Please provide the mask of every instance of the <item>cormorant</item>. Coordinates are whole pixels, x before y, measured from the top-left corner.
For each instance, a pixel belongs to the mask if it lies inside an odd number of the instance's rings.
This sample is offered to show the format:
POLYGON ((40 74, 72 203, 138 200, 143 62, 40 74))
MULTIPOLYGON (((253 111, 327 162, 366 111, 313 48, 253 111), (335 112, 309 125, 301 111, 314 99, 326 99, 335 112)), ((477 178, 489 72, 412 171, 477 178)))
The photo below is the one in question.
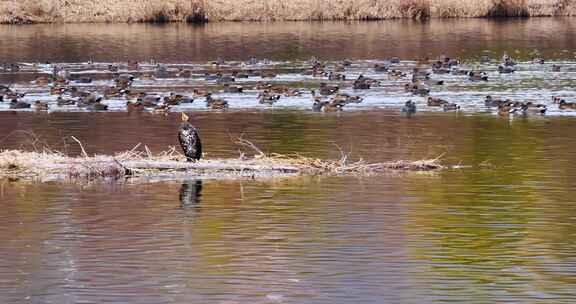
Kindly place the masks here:
POLYGON ((202 148, 200 139, 198 131, 195 127, 188 122, 189 117, 184 113, 182 113, 182 123, 179 129, 178 136, 179 142, 184 153, 188 161, 197 161, 201 158, 202 154, 202 148))

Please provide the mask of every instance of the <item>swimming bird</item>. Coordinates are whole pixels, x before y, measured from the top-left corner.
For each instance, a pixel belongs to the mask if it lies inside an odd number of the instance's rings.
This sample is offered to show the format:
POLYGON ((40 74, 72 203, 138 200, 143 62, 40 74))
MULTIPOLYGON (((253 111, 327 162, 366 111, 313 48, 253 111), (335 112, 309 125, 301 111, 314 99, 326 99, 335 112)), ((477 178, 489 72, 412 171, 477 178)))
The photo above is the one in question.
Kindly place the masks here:
POLYGON ((454 103, 447 102, 449 103, 443 103, 442 107, 445 112, 448 111, 456 111, 460 110, 460 106, 458 104, 454 103))
POLYGON ((488 75, 484 72, 467 71, 469 72, 467 74, 470 81, 488 81, 488 75))
POLYGON ((178 139, 181 147, 188 162, 191 162, 200 160, 202 156, 202 147, 198 129, 188 122, 189 118, 185 113, 182 113, 181 118, 182 122, 179 128, 178 135, 178 139))
POLYGON ((559 104, 559 109, 563 110, 566 109, 576 109, 576 103, 572 102, 567 102, 564 100, 560 100, 558 104, 559 104))
POLYGON ((39 100, 38 100, 36 101, 35 101, 33 105, 34 105, 34 109, 38 111, 47 111, 49 107, 47 102, 43 102, 39 100))
POLYGON ((336 93, 339 89, 339 87, 337 86, 332 86, 325 83, 320 83, 319 93, 322 95, 330 95, 336 93))
POLYGON ((206 102, 207 106, 213 109, 223 109, 228 108, 228 103, 225 99, 217 98, 213 98, 211 94, 208 94, 206 97, 206 102))
POLYGON ((9 106, 10 109, 21 109, 30 108, 31 106, 32 105, 28 103, 23 101, 20 101, 16 99, 12 99, 9 106))
POLYGON ((494 99, 491 95, 487 95, 485 98, 485 106, 490 107, 498 107, 503 104, 508 103, 511 101, 509 100, 494 99))
POLYGON ((405 104, 401 109, 401 112, 408 115, 411 115, 416 113, 416 105, 414 101, 408 100, 405 104))
POLYGON ((504 65, 500 65, 498 68, 499 73, 503 74, 507 74, 515 72, 515 70, 512 66, 504 65))
POLYGON ((260 93, 258 97, 260 105, 261 104, 265 104, 272 105, 277 101, 280 99, 281 95, 272 93, 267 90, 265 90, 261 93, 260 93))
POLYGON ((447 101, 440 98, 432 97, 428 97, 427 100, 427 104, 428 106, 439 107, 449 103, 447 101))
POLYGON ((370 89, 371 85, 371 79, 363 76, 364 75, 359 75, 357 79, 354 81, 353 85, 353 89, 370 89))

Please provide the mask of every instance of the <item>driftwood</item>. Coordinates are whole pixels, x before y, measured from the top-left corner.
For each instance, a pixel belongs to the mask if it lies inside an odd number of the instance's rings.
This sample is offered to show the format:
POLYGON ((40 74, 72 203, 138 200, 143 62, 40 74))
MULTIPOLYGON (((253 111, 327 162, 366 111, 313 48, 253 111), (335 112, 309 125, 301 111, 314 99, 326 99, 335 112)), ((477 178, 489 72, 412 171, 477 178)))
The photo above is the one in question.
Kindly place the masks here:
POLYGON ((174 176, 180 178, 185 177, 198 178, 207 176, 217 178, 242 177, 264 177, 285 176, 306 174, 313 175, 369 175, 393 170, 412 171, 429 171, 443 168, 436 159, 412 162, 406 161, 399 161, 367 164, 362 162, 348 163, 342 160, 334 161, 307 158, 299 156, 289 157, 276 155, 268 156, 260 154, 253 158, 242 157, 238 159, 209 159, 196 162, 186 162, 182 156, 164 152, 155 157, 149 152, 144 155, 130 151, 114 156, 69 157, 57 152, 28 152, 12 150, 10 151, 0 151, 0 178, 38 178, 46 180, 70 178, 79 179, 113 178, 157 176, 167 177, 174 176))

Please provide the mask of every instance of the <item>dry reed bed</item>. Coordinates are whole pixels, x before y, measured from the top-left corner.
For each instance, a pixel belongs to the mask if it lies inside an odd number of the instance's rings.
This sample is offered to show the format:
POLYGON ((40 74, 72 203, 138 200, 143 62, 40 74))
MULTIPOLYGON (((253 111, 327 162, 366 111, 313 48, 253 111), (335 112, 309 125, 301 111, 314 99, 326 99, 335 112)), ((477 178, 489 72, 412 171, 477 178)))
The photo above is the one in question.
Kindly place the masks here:
POLYGON ((401 0, 234 0, 60 0, 0 0, 0 23, 70 22, 161 22, 184 21, 196 22, 207 21, 262 21, 285 20, 372 20, 402 18, 412 18, 416 19, 456 17, 533 16, 576 16, 576 0, 401 0))
POLYGON ((246 177, 262 177, 304 175, 369 175, 400 170, 407 171, 429 171, 438 170, 444 167, 437 162, 438 159, 417 161, 399 161, 367 164, 361 161, 352 163, 346 161, 347 157, 333 161, 308 158, 300 156, 289 157, 281 155, 270 155, 258 154, 252 157, 247 157, 224 159, 208 159, 193 163, 183 161, 184 157, 173 148, 169 150, 153 156, 148 150, 137 152, 133 150, 112 156, 70 157, 58 152, 47 150, 39 152, 29 152, 17 150, 8 150, 0 151, 0 178, 40 180, 44 181, 48 180, 85 179, 90 180, 102 178, 143 177, 151 177, 160 176, 164 178, 171 176, 178 177, 184 176, 193 178, 209 176, 215 178, 246 177))

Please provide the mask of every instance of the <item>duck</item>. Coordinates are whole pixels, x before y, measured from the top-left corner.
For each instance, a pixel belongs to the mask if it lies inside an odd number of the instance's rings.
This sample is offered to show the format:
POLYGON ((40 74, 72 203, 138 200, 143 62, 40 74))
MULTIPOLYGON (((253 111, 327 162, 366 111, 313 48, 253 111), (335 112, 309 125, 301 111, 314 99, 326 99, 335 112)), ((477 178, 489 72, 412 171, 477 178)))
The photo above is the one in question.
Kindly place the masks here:
POLYGON ((66 89, 58 86, 52 86, 54 87, 50 87, 49 92, 50 95, 61 95, 65 93, 66 91, 66 89))
POLYGON ((565 100, 560 97, 556 96, 552 96, 551 99, 552 97, 552 102, 556 104, 558 104, 562 101, 566 102, 565 101, 565 100))
POLYGON ((192 76, 192 72, 190 70, 186 69, 179 69, 176 75, 179 78, 190 78, 192 76))
POLYGON ((552 67, 552 71, 555 72, 560 72, 561 70, 561 66, 559 65, 553 64, 552 67))
POLYGON ((388 71, 388 76, 392 78, 393 79, 399 79, 407 77, 407 74, 401 71, 392 69, 388 71))
POLYGON ((335 93, 339 90, 339 87, 326 84, 327 83, 320 83, 319 93, 322 95, 331 95, 335 93))
POLYGON ((77 98, 81 97, 79 98, 87 97, 91 95, 91 93, 83 91, 81 91, 76 87, 72 87, 68 89, 68 91, 72 97, 77 98))
POLYGON ((576 109, 576 103, 572 102, 567 102, 564 100, 560 100, 558 104, 559 104, 559 109, 563 110, 566 109, 576 109))
POLYGON ((411 115, 416 113, 416 103, 411 100, 407 100, 404 105, 401 109, 401 113, 403 113, 407 115, 411 115))
POLYGON ((155 67, 154 72, 154 77, 157 78, 169 78, 170 76, 170 72, 169 72, 167 67, 163 65, 159 64, 155 67))
POLYGON ((135 77, 133 74, 127 73, 120 73, 122 74, 115 75, 114 80, 117 86, 118 86, 122 83, 130 83, 134 81, 135 77))
POLYGON ((516 114, 518 110, 519 109, 508 104, 502 104, 498 106, 498 115, 504 117, 508 117, 513 114, 516 114))
POLYGON ((520 110, 523 115, 536 114, 542 115, 546 113, 547 109, 546 105, 541 104, 535 105, 529 102, 524 104, 523 104, 520 109, 520 110))
POLYGON ((150 72, 144 72, 140 74, 139 77, 140 80, 153 80, 155 79, 154 75, 150 72))
POLYGON ((499 73, 503 74, 507 74, 514 73, 515 71, 515 69, 511 66, 503 65, 499 65, 498 68, 499 73))
POLYGON ((532 59, 532 63, 537 64, 543 64, 545 63, 545 59, 541 57, 536 57, 532 59))
POLYGON ((258 97, 260 105, 261 104, 266 104, 271 105, 278 101, 280 99, 281 95, 277 94, 275 94, 266 90, 261 93, 260 93, 258 97))
POLYGON ((482 55, 480 58, 480 63, 485 64, 487 64, 491 62, 491 60, 490 56, 486 55, 482 55))
POLYGON ((467 76, 468 74, 468 79, 471 81, 488 81, 488 75, 484 72, 482 72, 468 71, 467 76))
POLYGON ((322 104, 321 109, 322 112, 335 112, 342 111, 344 105, 339 103, 327 102, 326 102, 322 104))
POLYGON ((336 100, 340 103, 346 104, 355 103, 361 103, 363 100, 363 98, 359 96, 354 96, 344 93, 339 93, 333 97, 333 100, 336 101, 336 100))
POLYGON ((171 107, 170 105, 164 104, 160 104, 162 105, 158 105, 152 109, 151 113, 153 114, 160 115, 167 115, 171 107))
POLYGON ((139 68, 139 62, 137 61, 133 61, 131 60, 127 62, 127 69, 130 70, 138 70, 139 68))
POLYGON ((207 94, 205 102, 206 100, 207 107, 214 109, 223 109, 228 108, 228 103, 226 100, 219 98, 213 98, 211 94, 207 94))
POLYGON ((47 76, 40 76, 34 80, 34 83, 37 85, 43 85, 41 86, 47 85, 51 82, 51 78, 50 78, 47 76))
POLYGON ((210 62, 212 63, 210 64, 215 65, 217 66, 226 64, 225 58, 224 60, 222 57, 218 57, 214 60, 210 62))
POLYGON ((109 64, 107 68, 109 70, 107 71, 114 72, 118 72, 119 70, 119 66, 114 64, 109 64))
POLYGON ((366 89, 370 89, 371 85, 371 79, 363 76, 364 75, 359 75, 357 79, 354 81, 353 85, 353 89, 357 90, 366 89))
POLYGON ((110 88, 108 88, 104 91, 105 96, 115 96, 113 97, 122 96, 128 100, 142 98, 148 95, 145 92, 141 91, 121 89, 113 87, 110 88))
POLYGON ((193 96, 196 97, 206 97, 211 94, 211 92, 207 90, 196 88, 194 89, 193 90, 193 96))
POLYGON ((389 64, 381 64, 377 63, 375 64, 374 65, 374 71, 377 72, 388 72, 389 68, 390 68, 389 64))
POLYGON ((146 96, 138 97, 136 101, 142 104, 146 107, 153 107, 157 105, 161 100, 161 98, 160 96, 150 95, 144 95, 146 96))
POLYGON ((20 93, 13 91, 9 91, 4 94, 5 98, 10 99, 16 99, 24 97, 27 94, 25 93, 20 93))
POLYGON ((20 67, 18 64, 14 63, 4 63, 0 65, 0 70, 6 72, 18 72, 20 71, 20 67))
POLYGON ((223 89, 222 91, 226 93, 243 93, 243 87, 239 85, 232 86, 228 83, 226 83, 223 85, 223 89))
POLYGON ((504 53, 502 59, 502 65, 510 67, 515 65, 516 64, 512 59, 507 53, 504 53))
POLYGON ((510 100, 506 100, 496 99, 491 96, 492 95, 487 95, 484 102, 485 106, 490 107, 498 107, 502 105, 510 102, 510 100))
POLYGON ((235 78, 233 76, 229 75, 223 75, 219 74, 219 76, 216 80, 216 83, 223 84, 233 82, 235 82, 235 78))
POLYGON ((8 86, 4 85, 1 85, 0 83, 0 95, 2 94, 6 94, 10 92, 12 92, 12 91, 8 86))
POLYGON ((239 79, 246 79, 250 77, 251 76, 247 73, 243 73, 238 71, 233 71, 232 74, 233 77, 239 79))
POLYGON ((38 111, 47 111, 49 108, 49 106, 47 102, 43 102, 39 100, 36 100, 33 105, 35 110, 38 111))
POLYGON ((439 107, 449 103, 447 101, 440 98, 432 97, 428 97, 427 100, 427 105, 433 107, 439 107))
POLYGON ((172 92, 169 96, 165 96, 163 99, 163 103, 167 105, 173 106, 178 105, 183 102, 186 101, 186 103, 190 103, 190 99, 182 95, 178 94, 176 94, 172 92))
POLYGON ((126 101, 126 108, 128 112, 140 112, 144 111, 146 107, 140 102, 137 101, 137 102, 126 101))
POLYGON ((103 98, 102 96, 98 96, 95 94, 90 94, 87 96, 80 97, 80 98, 77 104, 79 107, 83 107, 91 105, 97 103, 101 102, 103 98))
POLYGON ((333 81, 344 81, 346 78, 347 77, 343 74, 338 73, 334 72, 329 72, 328 75, 328 80, 333 81))
POLYGON ((419 80, 426 80, 430 78, 430 72, 426 71, 427 70, 422 70, 416 67, 414 69, 413 67, 412 81, 415 82, 419 80))
POLYGON ((442 105, 443 111, 447 112, 448 111, 456 111, 460 110, 460 106, 458 104, 454 103, 447 102, 442 105))
POLYGON ((312 106, 312 110, 316 112, 318 112, 322 111, 322 109, 325 103, 327 103, 327 101, 314 101, 312 106))
POLYGON ((78 83, 85 84, 92 83, 92 78, 90 77, 84 76, 86 77, 79 77, 73 80, 74 83, 78 83))
POLYGON ((275 78, 277 75, 274 73, 270 71, 263 71, 260 73, 260 77, 263 78, 275 78))
POLYGON ((339 64, 345 67, 348 67, 352 65, 352 60, 348 59, 345 59, 341 61, 340 60, 339 64))
POLYGON ((282 94, 286 97, 292 97, 301 96, 302 94, 303 93, 299 90, 295 88, 286 88, 282 94))
POLYGON ((19 101, 18 99, 14 98, 10 101, 9 109, 24 109, 32 107, 30 106, 32 105, 28 103, 23 101, 19 101))
POLYGON ((426 96, 430 93, 430 89, 427 87, 421 84, 417 83, 409 84, 411 83, 406 83, 404 87, 405 87, 405 91, 410 92, 414 95, 426 96))
POLYGON ((66 99, 61 96, 58 96, 56 101, 58 106, 65 106, 74 105, 76 104, 76 100, 72 99, 66 99))
POLYGON ((92 103, 87 106, 86 109, 90 111, 107 111, 108 109, 108 105, 102 104, 99 100, 98 102, 92 103))
MULTIPOLYGON (((312 109, 316 112, 325 111, 325 107, 329 102, 325 100, 322 100, 321 96, 317 96, 315 90, 311 90, 311 98, 313 102, 312 109)), ((332 107, 331 106, 329 110, 327 111, 332 110, 332 107)))

